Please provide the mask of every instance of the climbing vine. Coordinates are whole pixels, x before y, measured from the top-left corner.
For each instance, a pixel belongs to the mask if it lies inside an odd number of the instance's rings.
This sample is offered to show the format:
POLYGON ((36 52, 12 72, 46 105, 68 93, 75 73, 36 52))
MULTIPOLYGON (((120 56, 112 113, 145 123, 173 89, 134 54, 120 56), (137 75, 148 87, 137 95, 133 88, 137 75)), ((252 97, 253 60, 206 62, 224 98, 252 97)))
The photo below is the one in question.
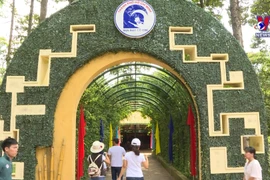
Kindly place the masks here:
MULTIPOLYGON (((93 142, 101 139, 100 132, 100 121, 101 119, 103 124, 104 130, 104 141, 105 147, 104 151, 108 151, 109 145, 109 128, 111 122, 113 129, 114 134, 115 130, 119 125, 119 121, 127 117, 131 112, 130 108, 126 105, 125 107, 117 105, 113 105, 101 92, 99 87, 95 84, 91 84, 85 91, 81 99, 80 104, 83 105, 86 124, 85 148, 85 157, 87 157, 90 153, 91 155, 90 148, 93 142)), ((84 175, 83 179, 87 180, 89 178, 87 174, 87 170, 88 166, 87 158, 85 158, 84 165, 84 175)), ((77 128, 78 126, 80 116, 79 111, 80 113, 80 107, 78 107, 77 119, 77 128)))

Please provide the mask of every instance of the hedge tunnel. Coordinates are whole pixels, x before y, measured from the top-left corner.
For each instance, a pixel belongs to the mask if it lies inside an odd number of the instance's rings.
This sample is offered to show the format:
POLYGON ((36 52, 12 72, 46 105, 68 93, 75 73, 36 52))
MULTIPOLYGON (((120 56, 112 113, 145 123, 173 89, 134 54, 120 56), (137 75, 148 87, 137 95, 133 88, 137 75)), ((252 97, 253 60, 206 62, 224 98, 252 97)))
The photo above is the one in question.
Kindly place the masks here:
MULTIPOLYGON (((38 26, 23 43, 14 56, 7 70, 0 92, 0 114, 2 118, 0 125, 1 140, 9 135, 19 140, 20 152, 16 160, 19 166, 24 163, 24 180, 38 179, 38 168, 44 168, 44 155, 47 155, 48 166, 51 179, 56 179, 58 175, 65 180, 75 180, 76 154, 76 117, 80 101, 87 99, 86 92, 101 96, 109 102, 106 107, 117 108, 121 111, 133 111, 138 110, 152 118, 160 127, 162 150, 161 155, 164 159, 168 159, 168 124, 171 113, 175 126, 174 140, 183 144, 175 144, 174 159, 174 166, 185 175, 189 175, 188 161, 189 135, 189 129, 186 123, 188 104, 192 104, 193 110, 196 117, 197 144, 197 179, 206 180, 241 179, 243 174, 243 166, 245 162, 243 155, 243 148, 248 144, 254 146, 258 153, 258 158, 263 168, 263 179, 269 179, 268 168, 267 123, 262 95, 256 75, 248 58, 239 44, 235 39, 216 19, 199 7, 186 0, 148 0, 156 14, 156 24, 152 31, 143 38, 133 39, 122 35, 114 25, 114 14, 117 8, 123 1, 117 0, 81 0, 75 2, 51 16, 38 26), (119 70, 124 72, 110 77, 105 74, 115 74, 119 70), (134 71, 136 66, 140 67, 143 71, 134 71), (147 69, 155 69, 151 74, 147 69)), ((99 119, 88 114, 93 120, 89 126, 95 126, 99 119)))
MULTIPOLYGON (((190 178, 189 167, 189 157, 188 159, 190 149, 189 145, 189 127, 185 124, 187 119, 187 107, 192 104, 192 99, 183 82, 167 70, 159 66, 148 63, 129 62, 115 66, 106 70, 95 78, 88 87, 82 98, 81 103, 85 107, 85 111, 98 119, 102 117, 101 119, 107 121, 106 131, 109 132, 109 128, 108 124, 112 123, 114 127, 119 127, 119 119, 113 119, 115 111, 118 111, 120 115, 122 110, 130 113, 138 111, 152 119, 151 123, 153 127, 148 130, 150 130, 155 127, 157 121, 161 125, 160 132, 162 134, 161 138, 162 148, 162 156, 168 161, 168 136, 164 135, 169 133, 167 127, 171 116, 173 120, 174 125, 177 130, 174 134, 174 166, 186 176, 190 178), (101 109, 100 113, 87 110, 97 106, 101 109), (100 101, 108 104, 100 106, 96 101, 100 101)), ((88 142, 86 150, 90 148, 91 144, 98 136, 93 136, 92 134, 99 134, 100 127, 100 123, 90 123, 95 120, 90 118, 92 116, 86 116, 89 134, 86 138, 88 142)), ((110 135, 105 133, 108 139, 110 135)), ((85 162, 85 167, 87 167, 87 162, 85 162)))
POLYGON ((171 103, 164 102, 160 96, 160 92, 164 96, 166 101, 169 97, 171 100, 178 100, 172 97, 178 96, 180 100, 179 95, 175 94, 176 89, 179 88, 178 91, 182 91, 183 97, 189 96, 182 86, 182 82, 175 77, 174 75, 158 66, 154 66, 150 64, 141 64, 143 63, 138 64, 135 62, 117 66, 110 69, 106 71, 100 75, 92 82, 90 86, 95 86, 100 87, 100 92, 109 100, 119 100, 124 99, 128 97, 137 97, 137 94, 141 94, 148 95, 150 99, 155 99, 168 109, 171 103), (119 73, 112 78, 104 78, 105 74, 110 74, 111 72, 116 70, 121 71, 121 68, 127 68, 134 67, 130 72, 119 73), (138 70, 141 71, 141 69, 146 67, 155 70, 155 74, 150 74, 146 72, 142 73, 143 72, 137 72, 138 70), (131 77, 131 79, 124 80, 120 81, 118 80, 126 77, 131 77), (111 85, 107 85, 113 81, 117 81, 111 85))

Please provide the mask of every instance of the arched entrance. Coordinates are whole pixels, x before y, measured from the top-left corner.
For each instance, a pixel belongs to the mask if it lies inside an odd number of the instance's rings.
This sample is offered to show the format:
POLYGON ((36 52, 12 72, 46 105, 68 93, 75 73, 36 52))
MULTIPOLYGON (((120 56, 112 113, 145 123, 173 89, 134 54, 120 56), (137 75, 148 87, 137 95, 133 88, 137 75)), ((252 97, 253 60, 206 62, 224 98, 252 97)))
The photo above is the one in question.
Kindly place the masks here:
POLYGON ((123 1, 115 0, 103 2, 99 1, 80 0, 67 7, 49 18, 34 31, 18 50, 8 68, 0 93, 0 113, 3 119, 0 124, 0 139, 10 136, 17 138, 20 142, 21 148, 17 161, 25 165, 24 178, 28 180, 35 179, 36 165, 43 160, 47 159, 52 162, 50 167, 54 177, 61 175, 65 180, 74 177, 75 159, 75 118, 76 110, 80 97, 87 86, 96 76, 107 68, 127 61, 150 62, 162 66, 184 81, 189 89, 197 109, 200 136, 201 148, 198 154, 201 158, 199 168, 200 175, 197 179, 237 179, 242 178, 243 166, 243 147, 248 144, 254 146, 257 150, 259 160, 263 168, 263 173, 266 177, 268 168, 267 127, 262 96, 255 73, 245 53, 234 38, 225 29, 219 22, 195 5, 183 0, 164 1, 160 0, 148 0, 157 14, 156 25, 150 34, 140 39, 130 39, 120 34, 115 26, 112 18, 117 7, 123 1), (87 73, 82 70, 88 69, 87 73), (67 129, 64 133, 62 129, 67 129))
MULTIPOLYGON (((76 139, 76 115, 77 107, 83 92, 95 77, 108 68, 119 64, 125 62, 135 61, 140 62, 146 62, 155 64, 165 68, 175 75, 177 77, 184 83, 185 83, 182 77, 169 66, 161 62, 150 56, 144 54, 128 52, 121 52, 117 53, 109 53, 99 57, 91 61, 76 72, 69 80, 64 88, 58 101, 58 102, 55 114, 54 129, 54 141, 53 146, 55 149, 55 167, 61 159, 56 158, 61 156, 60 155, 63 139, 67 147, 74 147, 72 148, 66 148, 65 153, 69 155, 65 157, 65 163, 63 163, 63 169, 65 169, 65 173, 64 171, 62 177, 64 179, 71 177, 75 177, 76 139)), ((187 87, 186 87, 189 91, 191 94, 191 90, 187 87)), ((198 105, 194 104, 195 108, 198 105)), ((193 97, 192 93, 190 97, 193 97)), ((198 150, 200 151, 200 145, 198 150)), ((199 157, 199 162, 201 161, 199 157)), ((199 128, 199 122, 198 125, 199 128)))

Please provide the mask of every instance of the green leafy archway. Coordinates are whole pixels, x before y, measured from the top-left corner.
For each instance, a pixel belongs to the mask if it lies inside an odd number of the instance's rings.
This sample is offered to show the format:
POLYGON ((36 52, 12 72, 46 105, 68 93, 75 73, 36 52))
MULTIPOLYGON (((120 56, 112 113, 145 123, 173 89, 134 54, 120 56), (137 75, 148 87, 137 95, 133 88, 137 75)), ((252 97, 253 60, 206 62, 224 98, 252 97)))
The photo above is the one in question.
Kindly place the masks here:
MULTIPOLYGON (((186 125, 187 115, 187 107, 192 104, 192 100, 184 85, 176 76, 165 69, 159 66, 147 63, 129 62, 113 67, 105 71, 94 79, 85 92, 80 102, 85 108, 88 131, 85 139, 87 146, 86 150, 90 148, 91 144, 95 139, 99 139, 100 126, 99 119, 106 123, 105 128, 106 144, 108 144, 109 133, 109 125, 111 122, 113 129, 119 126, 119 121, 130 114, 135 111, 139 111, 144 115, 152 118, 151 124, 153 129, 158 122, 160 126, 161 150, 161 156, 167 161, 169 160, 168 155, 168 140, 169 132, 168 125, 171 116, 174 123, 175 131, 173 135, 173 139, 174 160, 171 164, 187 177, 190 177, 189 164, 190 162, 188 157, 190 149, 189 126, 186 125)), ((85 161, 85 168, 87 168, 87 162, 85 161)), ((198 169, 198 163, 196 163, 198 169)))

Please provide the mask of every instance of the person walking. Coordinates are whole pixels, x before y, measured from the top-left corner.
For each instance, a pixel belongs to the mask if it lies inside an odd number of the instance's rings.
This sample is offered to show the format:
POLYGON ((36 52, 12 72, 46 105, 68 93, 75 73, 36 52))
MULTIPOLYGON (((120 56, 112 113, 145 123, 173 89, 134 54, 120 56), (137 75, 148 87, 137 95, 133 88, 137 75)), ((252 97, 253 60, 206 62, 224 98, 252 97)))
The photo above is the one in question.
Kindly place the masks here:
POLYGON ((88 156, 87 161, 88 159, 89 164, 88 169, 88 175, 90 176, 90 180, 105 180, 106 171, 104 165, 105 163, 110 164, 110 161, 106 153, 103 153, 103 150, 105 146, 104 143, 98 141, 94 141, 92 145, 90 149, 90 150, 92 154, 88 156))
POLYGON ((120 179, 125 172, 126 170, 126 180, 144 180, 143 172, 142 171, 141 166, 143 165, 144 168, 148 168, 149 166, 148 156, 141 154, 140 151, 141 142, 138 138, 134 138, 131 142, 131 145, 132 151, 126 153, 124 160, 123 166, 121 170, 120 174, 117 180, 121 180, 120 179))
POLYGON ((256 160, 256 152, 255 148, 251 147, 247 147, 244 149, 245 153, 245 157, 247 160, 247 161, 244 168, 244 176, 243 180, 262 180, 262 169, 258 160, 256 160))
MULTIPOLYGON (((108 157, 110 158, 111 164, 111 170, 112 180, 117 180, 118 176, 119 177, 123 164, 123 157, 125 156, 126 152, 124 148, 120 146, 119 145, 119 140, 118 138, 114 138, 113 141, 113 145, 108 151, 108 157)), ((121 176, 121 180, 123 180, 123 176, 121 176)))
POLYGON ((10 138, 10 137, 3 141, 1 146, 3 151, 4 151, 4 155, 1 157, 0 158, 0 180, 12 180, 12 159, 16 157, 18 152, 18 143, 14 138, 10 138))

